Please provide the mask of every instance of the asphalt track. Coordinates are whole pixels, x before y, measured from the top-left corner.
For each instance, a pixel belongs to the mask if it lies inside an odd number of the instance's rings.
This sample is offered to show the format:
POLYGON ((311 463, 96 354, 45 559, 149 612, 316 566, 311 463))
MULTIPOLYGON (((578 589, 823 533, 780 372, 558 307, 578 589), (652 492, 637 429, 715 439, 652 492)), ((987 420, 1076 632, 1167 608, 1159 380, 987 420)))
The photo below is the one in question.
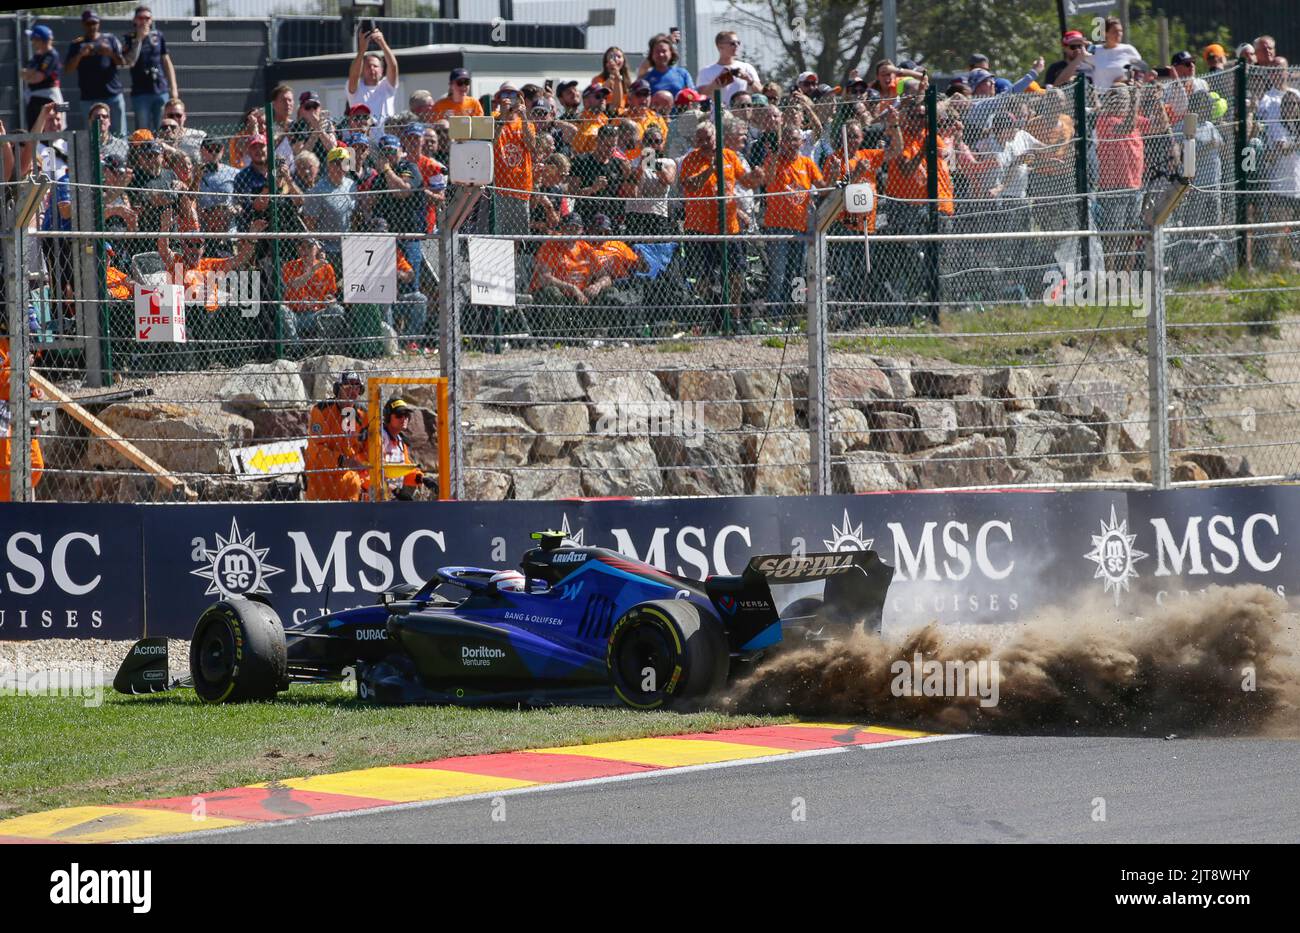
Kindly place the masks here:
POLYGON ((511 791, 469 798, 195 835, 182 840, 190 843, 687 842, 1080 842, 1145 843, 1297 842, 1300 838, 1300 741, 1267 739, 1088 738, 970 736, 938 741, 841 748, 781 758, 511 791), (797 797, 803 801, 803 820, 796 820, 797 797), (1101 806, 1104 799, 1105 820, 1095 819, 1101 806))

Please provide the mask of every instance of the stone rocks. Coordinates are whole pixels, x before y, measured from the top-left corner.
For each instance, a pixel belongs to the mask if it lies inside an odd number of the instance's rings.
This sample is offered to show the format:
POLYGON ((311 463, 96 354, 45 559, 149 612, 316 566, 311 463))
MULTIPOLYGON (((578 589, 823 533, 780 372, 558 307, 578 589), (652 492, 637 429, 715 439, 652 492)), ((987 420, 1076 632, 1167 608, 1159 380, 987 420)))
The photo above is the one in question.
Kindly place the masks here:
POLYGON ((953 398, 959 434, 963 436, 969 436, 977 433, 990 435, 1002 432, 1006 425, 1006 411, 1000 401, 979 396, 968 396, 960 395, 953 398))
POLYGON ((324 355, 305 359, 300 366, 300 373, 308 398, 314 402, 333 397, 333 384, 338 381, 342 373, 349 370, 358 372, 364 381, 371 373, 367 372, 369 364, 341 355, 324 355))
POLYGON ((1172 471, 1172 482, 1203 482, 1209 480, 1210 476, 1198 463, 1191 460, 1186 460, 1177 464, 1172 471))
POLYGON ((1009 461, 1006 441, 1001 438, 987 438, 978 434, 959 442, 929 451, 925 457, 912 463, 921 488, 941 488, 959 486, 1006 485, 1016 481, 1017 474, 1009 461))
POLYGON ((831 454, 838 456, 848 451, 865 450, 871 446, 871 429, 867 416, 855 408, 842 408, 831 412, 829 419, 831 454))
POLYGON ((1009 411, 1031 410, 1037 407, 1037 380, 1031 371, 1023 368, 1013 368, 1009 367, 993 371, 984 377, 984 394, 992 398, 1001 399, 1005 409, 1009 411))
POLYGON ((907 453, 910 448, 911 438, 915 425, 912 415, 890 410, 874 410, 869 415, 871 431, 871 449, 898 455, 907 453))
POLYGON ((469 418, 470 426, 466 433, 466 464, 475 467, 495 467, 500 468, 521 466, 527 464, 536 439, 534 431, 523 419, 511 414, 476 406, 469 418))
POLYGON ((571 454, 573 463, 580 468, 582 493, 587 496, 654 496, 663 493, 663 478, 648 438, 621 439, 617 438, 595 438, 576 445, 571 454))
POLYGON ((952 402, 916 399, 900 406, 900 410, 905 414, 910 415, 917 430, 912 433, 909 440, 909 449, 913 451, 950 443, 956 441, 958 424, 956 410, 952 402))
POLYGON ((1199 466, 1208 479, 1223 479, 1246 478, 1254 475, 1245 456, 1209 451, 1194 451, 1183 454, 1183 458, 1199 466))
POLYGON ((573 401, 586 398, 575 363, 562 363, 548 364, 544 360, 483 369, 466 369, 462 377, 462 385, 466 400, 479 403, 516 403, 528 405, 540 402, 573 401))
POLYGON ((566 459, 550 461, 547 465, 547 469, 523 468, 510 471, 514 485, 514 498, 519 500, 574 498, 580 497, 582 493, 579 471, 575 469, 561 469, 573 465, 566 459))
POLYGON ((509 495, 511 484, 511 475, 506 472, 476 469, 467 469, 464 478, 465 495, 467 499, 494 501, 505 500, 509 495))
POLYGON ((1008 414, 1006 435, 1008 454, 1018 459, 1044 458, 1051 453, 1057 437, 1065 431, 1068 423, 1067 419, 1058 413, 1046 411, 1017 411, 1008 414))
MULTIPOLYGON (((125 402, 111 405, 98 416, 103 422, 169 471, 223 474, 233 472, 228 448, 243 445, 253 436, 254 426, 249 419, 228 412, 209 409, 200 411, 168 402, 125 402)), ((93 439, 88 442, 87 463, 89 467, 116 470, 132 468, 128 461, 101 440, 93 439)))
POLYGON ((746 461, 755 465, 750 472, 751 482, 749 490, 753 495, 805 495, 810 493, 810 440, 806 431, 772 433, 765 436, 753 434, 745 435, 744 442, 746 461))
POLYGON ((534 405, 523 409, 524 420, 539 434, 532 454, 538 459, 549 459, 558 456, 565 448, 586 438, 590 431, 589 412, 586 404, 579 402, 559 402, 560 403, 534 405))
POLYGON ((911 363, 905 360, 887 357, 874 357, 874 361, 889 381, 893 397, 897 399, 905 399, 913 397, 915 393, 912 381, 912 368, 911 363))
POLYGON ((854 356, 833 362, 828 375, 828 406, 833 409, 844 407, 856 407, 866 411, 872 401, 894 398, 894 391, 889 379, 881 369, 869 358, 854 356))
POLYGON ((660 438, 657 445, 660 455, 660 463, 664 465, 665 489, 666 494, 688 496, 745 495, 745 451, 740 436, 710 433, 695 441, 674 437, 660 438))
POLYGON ((833 488, 836 493, 858 493, 913 488, 916 482, 916 477, 910 464, 896 461, 893 455, 872 451, 849 451, 832 464, 832 478, 833 488))
POLYGON ((247 416, 253 424, 253 440, 267 439, 307 438, 309 424, 309 409, 290 409, 269 408, 251 411, 247 416))
POLYGON ((1043 408, 1056 411, 1070 418, 1086 418, 1104 421, 1120 421, 1128 405, 1129 391, 1120 383, 1108 380, 1077 380, 1072 383, 1053 381, 1048 383, 1043 408))
POLYGON ((652 410, 653 406, 668 403, 671 399, 653 373, 609 373, 597 372, 586 369, 580 364, 578 372, 590 404, 592 423, 616 421, 630 409, 635 412, 652 410))
POLYGON ((736 394, 741 400, 744 423, 761 429, 769 427, 778 428, 793 427, 796 423, 792 389, 789 377, 785 374, 769 370, 746 370, 735 373, 736 394))
POLYGON ((911 382, 917 396, 927 398, 940 398, 949 399, 961 395, 982 395, 983 378, 980 372, 973 370, 925 368, 917 368, 911 372, 911 382))
POLYGON ((730 372, 719 370, 683 370, 676 375, 676 397, 679 402, 699 402, 697 418, 707 429, 715 431, 735 431, 741 427, 744 417, 742 405, 737 401, 736 380, 730 372))
POLYGON ((307 407, 309 403, 307 392, 298 364, 289 360, 279 360, 269 363, 253 363, 243 366, 223 380, 215 395, 227 410, 239 414, 246 414, 264 408, 307 407))

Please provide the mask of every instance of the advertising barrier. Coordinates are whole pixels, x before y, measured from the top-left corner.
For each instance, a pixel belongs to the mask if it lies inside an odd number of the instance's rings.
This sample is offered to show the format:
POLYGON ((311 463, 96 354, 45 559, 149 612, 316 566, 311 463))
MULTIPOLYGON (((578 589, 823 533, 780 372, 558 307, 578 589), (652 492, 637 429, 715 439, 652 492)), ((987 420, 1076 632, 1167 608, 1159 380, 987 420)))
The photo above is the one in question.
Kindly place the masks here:
POLYGON ((1285 597, 1300 565, 1285 543, 1300 523, 1300 488, 1276 486, 1144 491, 921 493, 807 497, 352 504, 210 505, 11 504, 0 512, 0 640, 57 637, 135 638, 142 634, 187 637, 203 608, 221 598, 254 593, 269 598, 286 624, 377 600, 378 594, 398 582, 421 583, 443 564, 517 567, 532 530, 560 528, 581 544, 605 546, 690 578, 740 572, 753 554, 871 548, 897 569, 884 617, 886 627, 932 621, 947 623, 1015 622, 1089 593, 1120 609, 1141 596, 1183 599, 1212 584, 1262 583, 1285 597))

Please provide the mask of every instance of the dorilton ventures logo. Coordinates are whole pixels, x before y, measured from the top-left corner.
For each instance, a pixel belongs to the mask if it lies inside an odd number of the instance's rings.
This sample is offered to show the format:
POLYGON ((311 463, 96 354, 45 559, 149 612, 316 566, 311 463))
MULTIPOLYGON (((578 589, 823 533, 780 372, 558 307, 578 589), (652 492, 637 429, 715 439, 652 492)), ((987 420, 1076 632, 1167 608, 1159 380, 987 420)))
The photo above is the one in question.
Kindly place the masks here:
POLYGON ((258 593, 271 594, 266 581, 270 577, 283 572, 283 568, 273 566, 265 561, 269 548, 256 548, 255 533, 250 532, 246 538, 242 537, 236 521, 233 517, 229 538, 223 538, 219 533, 215 535, 215 545, 210 549, 204 539, 195 539, 196 546, 193 559, 204 564, 190 573, 210 581, 204 595, 217 595, 226 598, 258 593))
POLYGON ((839 527, 832 523, 832 539, 823 539, 824 546, 831 551, 861 551, 870 550, 873 544, 873 539, 863 539, 863 524, 852 525, 846 508, 843 517, 843 527, 839 527))
POLYGON ((1114 505, 1112 505, 1109 524, 1104 519, 1100 521, 1101 534, 1091 536, 1093 547, 1084 557, 1098 565, 1094 578, 1103 579, 1104 592, 1114 592, 1115 604, 1119 604, 1121 593, 1129 590, 1131 581, 1139 576, 1133 565, 1150 555, 1135 548, 1136 534, 1128 534, 1127 519, 1121 521, 1117 519, 1114 505))

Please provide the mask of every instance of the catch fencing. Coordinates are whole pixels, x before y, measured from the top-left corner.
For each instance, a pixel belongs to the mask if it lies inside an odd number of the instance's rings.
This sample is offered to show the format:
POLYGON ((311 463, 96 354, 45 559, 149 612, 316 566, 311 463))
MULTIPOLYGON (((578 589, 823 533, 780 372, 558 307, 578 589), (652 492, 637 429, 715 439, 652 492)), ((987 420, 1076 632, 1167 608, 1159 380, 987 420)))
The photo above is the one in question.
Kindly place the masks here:
MULTIPOLYGON (((639 134, 618 123, 631 189, 603 194, 540 150, 533 189, 448 187, 419 157, 445 162, 449 139, 432 126, 411 137, 399 119, 402 155, 375 174, 377 146, 348 144, 340 120, 252 110, 240 125, 163 131, 158 146, 68 133, 67 223, 33 222, 7 239, 6 288, 28 296, 27 309, 11 302, 11 328, 36 352, 34 368, 58 393, 11 402, 19 440, 35 415, 45 467, 35 487, 19 481, 18 494, 59 501, 251 500, 298 497, 304 477, 339 470, 306 464, 314 406, 331 398, 342 373, 431 380, 404 393, 419 409, 407 428, 414 457, 436 474, 436 434, 450 432, 452 456, 444 487, 462 498, 831 493, 889 489, 1148 484, 1289 477, 1297 473, 1294 224, 1288 143, 1300 140, 1300 95, 1284 91, 1299 75, 1277 69, 1239 70, 1208 76, 1208 90, 1169 83, 1097 97, 1081 86, 944 103, 934 91, 895 99, 796 104, 673 116, 659 154, 641 155, 639 134), (741 183, 734 193, 653 184, 644 159, 683 161, 704 125, 760 167, 792 121, 825 173, 795 230, 771 224, 777 202, 789 227, 789 195, 741 183), (189 288, 185 342, 139 340, 134 285, 174 281, 189 288), (348 241, 375 249, 398 267, 393 294, 349 302, 348 241), (843 179, 874 182, 877 204, 865 215, 829 208, 843 179), (1173 215, 1153 227, 1150 211, 1184 168, 1194 177, 1173 215), (279 169, 233 181, 261 133, 279 169), (346 146, 364 184, 337 183, 328 139, 346 146), (1196 165, 1187 165, 1182 110, 1198 113, 1196 165), (574 288, 558 272, 590 261, 607 271, 574 288), (433 378, 450 380, 449 423, 434 416, 433 378), (896 115, 912 159, 888 153, 896 115), (563 233, 561 214, 584 217, 582 232, 563 233), (736 209, 735 234, 714 231, 736 209), (1140 150, 1137 173, 1119 170, 1140 150)), ((57 212, 57 184, 40 195, 57 212)), ((536 129, 562 141, 553 119, 536 129)))

